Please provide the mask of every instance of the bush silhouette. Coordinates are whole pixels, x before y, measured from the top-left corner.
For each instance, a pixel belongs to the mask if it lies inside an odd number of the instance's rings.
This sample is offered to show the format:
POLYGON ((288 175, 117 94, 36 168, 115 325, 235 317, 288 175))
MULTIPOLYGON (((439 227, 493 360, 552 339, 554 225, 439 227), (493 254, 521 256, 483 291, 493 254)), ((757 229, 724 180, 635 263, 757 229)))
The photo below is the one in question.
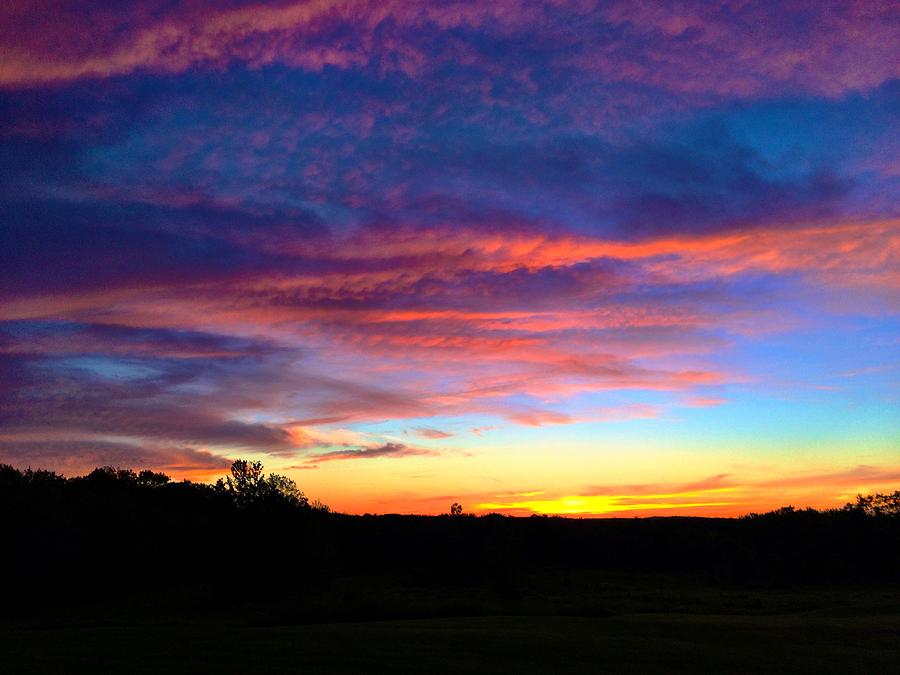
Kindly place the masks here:
POLYGON ((858 495, 856 501, 845 506, 844 510, 861 513, 870 517, 900 517, 900 490, 887 494, 877 494, 866 496, 858 495))
POLYGON ((249 462, 245 460, 235 460, 231 466, 230 471, 231 475, 216 482, 216 490, 229 496, 235 505, 240 508, 256 507, 265 505, 274 506, 279 505, 303 508, 309 508, 308 499, 290 478, 276 474, 264 475, 262 462, 249 462))

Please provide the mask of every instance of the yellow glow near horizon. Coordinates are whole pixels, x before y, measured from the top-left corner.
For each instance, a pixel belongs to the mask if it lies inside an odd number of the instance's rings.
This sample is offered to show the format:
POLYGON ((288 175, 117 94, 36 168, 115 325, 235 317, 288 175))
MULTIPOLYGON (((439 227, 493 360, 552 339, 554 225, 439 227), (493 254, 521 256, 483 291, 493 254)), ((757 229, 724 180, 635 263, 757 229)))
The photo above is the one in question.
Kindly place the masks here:
POLYGON ((736 487, 726 487, 698 492, 683 492, 663 494, 631 495, 568 495, 552 499, 503 502, 488 502, 475 505, 476 509, 485 511, 496 510, 528 510, 538 514, 557 515, 588 514, 593 515, 625 511, 730 506, 733 502, 723 501, 663 501, 672 499, 679 500, 693 498, 701 498, 716 493, 736 492, 736 487), (634 500, 634 503, 622 503, 622 500, 634 500))

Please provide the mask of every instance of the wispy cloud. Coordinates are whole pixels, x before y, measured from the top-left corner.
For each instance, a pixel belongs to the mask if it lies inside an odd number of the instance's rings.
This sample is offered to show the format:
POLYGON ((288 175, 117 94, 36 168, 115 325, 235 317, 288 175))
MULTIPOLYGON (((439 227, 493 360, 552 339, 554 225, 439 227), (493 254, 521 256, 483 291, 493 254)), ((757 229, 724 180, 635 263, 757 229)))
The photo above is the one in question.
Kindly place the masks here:
POLYGON ((453 434, 439 429, 428 427, 417 427, 413 429, 416 434, 424 438, 431 439, 443 439, 452 437, 453 434))
POLYGON ((187 8, 162 6, 151 12, 138 5, 115 17, 102 5, 55 6, 51 21, 35 22, 35 14, 46 8, 14 5, 6 9, 4 38, 8 55, 0 72, 0 84, 13 85, 60 82, 80 78, 113 77, 141 71, 180 73, 192 68, 217 69, 236 62, 257 69, 275 64, 315 73, 326 68, 400 73, 422 79, 452 59, 477 67, 527 66, 529 55, 539 56, 552 35, 556 50, 545 50, 545 67, 571 79, 576 68, 581 82, 632 83, 682 94, 732 96, 769 95, 785 87, 826 95, 870 88, 898 75, 889 47, 898 37, 889 7, 858 3, 836 6, 809 5, 802 20, 770 3, 682 3, 676 8, 647 3, 607 3, 592 11, 574 3, 533 3, 505 0, 486 7, 480 2, 460 2, 447 7, 424 2, 368 2, 360 0, 318 0, 269 6, 227 6, 203 2, 187 8), (491 45, 513 41, 524 54, 520 59, 491 57, 491 45), (605 37, 582 40, 563 30, 572 15, 577 15, 588 35, 605 37), (80 38, 87 30, 98 36, 95 48, 86 48, 80 38), (793 36, 802 29, 806 37, 801 48, 793 36), (358 37, 351 43, 336 38, 349 33, 358 37), (445 37, 453 29, 456 41, 445 37))
POLYGON ((398 443, 387 443, 380 446, 333 451, 311 456, 307 462, 318 464, 331 461, 384 458, 393 458, 415 456, 438 456, 437 452, 423 448, 412 447, 398 443))
POLYGON ((592 516, 636 513, 651 514, 687 513, 691 514, 734 515, 755 511, 764 511, 787 505, 804 506, 812 505, 837 507, 847 502, 859 491, 866 492, 891 489, 900 483, 900 466, 860 466, 826 473, 805 473, 785 472, 770 478, 743 478, 738 475, 723 473, 684 483, 654 483, 586 486, 576 494, 523 493, 495 496, 502 499, 484 500, 476 506, 480 510, 527 514, 531 513, 592 516))
POLYGON ((10 440, 0 437, 0 461, 19 467, 49 468, 70 476, 83 474, 97 467, 108 466, 137 469, 150 468, 168 473, 177 478, 190 478, 206 480, 213 476, 223 474, 231 464, 231 460, 205 450, 187 447, 150 446, 133 443, 102 440, 80 440, 76 438, 67 438, 63 440, 10 440))

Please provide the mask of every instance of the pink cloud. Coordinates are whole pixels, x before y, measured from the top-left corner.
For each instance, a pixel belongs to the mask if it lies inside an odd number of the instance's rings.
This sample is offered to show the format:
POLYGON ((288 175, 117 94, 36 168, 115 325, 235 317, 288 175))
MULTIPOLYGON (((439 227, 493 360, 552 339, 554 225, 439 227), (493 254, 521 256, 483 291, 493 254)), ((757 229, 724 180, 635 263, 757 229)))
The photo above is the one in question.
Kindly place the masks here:
POLYGON ((452 437, 454 434, 444 431, 428 427, 418 427, 412 430, 423 438, 432 439, 443 439, 452 437))
MULTIPOLYGON (((900 222, 873 221, 748 230, 728 233, 622 241, 582 235, 547 234, 521 229, 503 236, 471 227, 445 231, 369 230, 293 243, 284 255, 320 261, 312 271, 240 272, 233 278, 187 287, 181 284, 117 288, 0 301, 0 308, 8 319, 114 319, 119 327, 78 331, 67 341, 49 334, 27 341, 0 343, 0 351, 25 353, 37 343, 48 352, 110 351, 120 356, 170 356, 180 359, 243 358, 253 351, 273 364, 264 370, 266 387, 222 386, 218 408, 177 424, 166 406, 137 414, 105 408, 103 418, 53 416, 72 429, 112 431, 128 420, 138 431, 211 442, 230 437, 280 453, 316 443, 290 434, 299 414, 281 409, 287 396, 302 396, 293 406, 316 424, 442 415, 491 414, 530 426, 595 419, 585 412, 560 412, 569 397, 592 392, 624 390, 678 392, 690 405, 709 406, 722 401, 695 393, 700 387, 747 381, 748 374, 724 371, 704 359, 707 353, 722 346, 755 308, 751 299, 729 299, 735 310, 712 312, 702 297, 668 291, 682 283, 724 282, 733 277, 763 274, 790 277, 826 296, 839 289, 874 289, 896 297, 900 222), (565 292, 541 299, 541 284, 530 286, 531 275, 567 275, 565 292), (248 424, 229 417, 236 411, 255 412, 281 410, 283 418, 267 424, 248 424), (469 280, 487 274, 506 294, 483 292, 469 280), (541 403, 523 407, 507 400, 514 396, 529 395, 541 403), (317 354, 315 368, 298 358, 304 349, 317 354), (221 332, 235 337, 226 341, 203 337, 221 332), (164 335, 163 328, 175 325, 183 332, 164 335), (267 341, 247 341, 263 333, 267 341)), ((789 324, 791 318, 768 310, 751 321, 771 328, 789 324)), ((614 413, 622 418, 658 415, 658 410, 634 407, 614 413)))
MULTIPOLYGON (((528 38, 557 45, 544 68, 577 75, 584 85, 625 83, 656 88, 691 97, 701 105, 710 97, 771 95, 782 90, 836 96, 848 91, 870 89, 900 75, 892 47, 899 39, 895 8, 889 3, 806 4, 800 12, 784 12, 780 5, 763 2, 689 2, 670 5, 652 2, 612 2, 593 10, 577 2, 459 2, 448 5, 414 1, 316 0, 278 4, 212 3, 154 7, 152 3, 131 3, 126 10, 77 4, 7 3, 0 37, 5 57, 0 66, 0 86, 61 82, 88 77, 109 77, 143 71, 178 74, 192 68, 219 69, 235 62, 255 69, 273 64, 314 72, 327 68, 352 69, 373 68, 382 75, 392 72, 423 79, 446 62, 480 68, 494 76, 506 70, 513 81, 530 82, 527 67, 492 58, 462 36, 445 44, 421 39, 463 27, 488 39, 528 38), (576 20, 591 33, 590 40, 566 30, 576 20), (352 31, 354 40, 335 39, 352 31)), ((530 119, 541 120, 542 110, 527 110, 530 119)), ((488 92, 479 92, 487 105, 495 102, 488 92)))
POLYGON ((614 422, 633 420, 650 419, 654 419, 660 417, 662 409, 658 406, 643 404, 629 404, 618 406, 610 407, 600 410, 598 416, 591 419, 591 421, 614 422))
POLYGON ((547 410, 525 409, 527 410, 510 411, 506 416, 514 422, 528 426, 544 426, 550 424, 567 424, 573 421, 572 416, 556 411, 547 410))
POLYGON ((713 407, 723 405, 728 402, 728 398, 705 396, 693 396, 686 399, 686 404, 692 407, 698 407, 702 408, 707 407, 713 407))

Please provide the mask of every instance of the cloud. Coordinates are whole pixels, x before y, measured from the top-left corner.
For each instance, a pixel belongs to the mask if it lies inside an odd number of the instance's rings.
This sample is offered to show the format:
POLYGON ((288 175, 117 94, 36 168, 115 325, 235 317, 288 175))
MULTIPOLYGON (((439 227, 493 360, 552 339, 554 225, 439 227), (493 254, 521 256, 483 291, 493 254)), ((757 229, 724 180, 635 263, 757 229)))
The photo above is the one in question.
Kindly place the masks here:
POLYGON ((507 414, 507 418, 519 424, 530 426, 544 426, 550 424, 568 424, 574 420, 571 416, 564 413, 549 410, 545 410, 525 409, 527 410, 512 411, 507 414))
POLYGON ((828 473, 815 473, 796 476, 782 476, 759 481, 757 485, 767 488, 789 488, 825 486, 832 487, 848 487, 852 488, 859 485, 880 485, 900 483, 900 467, 879 467, 867 465, 859 465, 849 469, 828 473))
POLYGON ((877 82, 896 77, 896 66, 879 66, 874 63, 882 49, 876 41, 894 34, 897 26, 879 27, 880 23, 897 15, 889 6, 856 2, 839 5, 808 5, 788 14, 765 2, 737 3, 724 2, 706 3, 698 0, 677 7, 650 2, 617 2, 604 6, 603 12, 611 23, 633 30, 634 40, 622 59, 597 65, 623 68, 622 79, 639 79, 648 84, 662 83, 688 91, 710 90, 710 80, 720 78, 715 88, 721 93, 744 95, 769 91, 788 82, 808 91, 836 96, 849 89, 864 89, 877 82), (847 32, 864 26, 875 32, 858 41, 847 32), (694 74, 700 61, 707 67, 703 74, 694 74), (869 64, 875 71, 865 71, 869 64), (797 41, 802 34, 802 47, 797 41))
POLYGON ((786 472, 770 478, 744 477, 724 472, 686 483, 654 483, 597 485, 587 486, 575 494, 557 492, 544 495, 540 499, 520 498, 515 494, 495 495, 493 499, 485 498, 475 508, 482 511, 497 511, 526 515, 530 513, 573 515, 637 514, 646 515, 701 514, 705 512, 711 515, 739 515, 752 511, 761 512, 792 504, 796 506, 840 507, 858 492, 867 493, 886 489, 890 490, 900 482, 900 467, 859 465, 851 468, 829 472, 801 473, 786 472))
POLYGON ((16 429, 54 428, 82 432, 135 435, 175 444, 198 444, 284 454, 329 441, 319 433, 300 438, 292 428, 330 423, 443 415, 490 414, 527 426, 654 417, 660 408, 632 405, 593 412, 566 408, 568 398, 591 392, 618 390, 683 392, 694 406, 718 401, 689 393, 707 385, 740 381, 739 375, 713 368, 702 356, 719 344, 710 334, 728 329, 728 313, 712 309, 731 306, 741 313, 754 302, 740 297, 740 279, 762 275, 804 277, 821 290, 836 286, 891 290, 898 226, 895 221, 874 221, 622 241, 582 235, 518 231, 501 236, 473 229, 456 232, 359 231, 331 241, 329 249, 315 236, 294 253, 304 260, 319 260, 314 271, 246 273, 184 290, 179 282, 101 291, 97 297, 61 293, 2 303, 5 315, 24 317, 0 325, 0 348, 5 354, 7 391, 0 399, 0 418, 16 429), (546 296, 531 280, 552 269, 546 296), (303 363, 303 354, 318 353, 316 364, 303 363), (716 294, 706 292, 702 284, 716 282, 716 294), (481 280, 497 294, 482 294, 481 280), (67 405, 59 405, 59 391, 66 392, 67 405), (615 349, 613 353, 598 352, 598 344, 615 349), (159 318, 178 327, 154 325, 159 318))
POLYGON ((57 471, 70 476, 83 474, 97 467, 108 466, 137 469, 147 468, 167 473, 176 478, 207 478, 212 475, 225 472, 231 464, 231 460, 202 449, 187 447, 157 447, 100 440, 80 440, 74 439, 49 441, 9 440, 0 436, 0 461, 19 467, 31 467, 57 471))
POLYGON ((685 404, 691 407, 698 407, 702 408, 719 406, 728 403, 729 399, 723 397, 707 396, 693 396, 686 399, 685 404))
POLYGON ((600 410, 598 415, 591 419, 595 421, 614 422, 631 420, 650 419, 654 419, 659 417, 661 413, 661 407, 647 404, 625 404, 627 405, 611 406, 600 410))
POLYGON ((421 437, 429 439, 445 439, 453 436, 452 433, 429 427, 417 427, 412 430, 421 437))
POLYGON ((417 448, 390 442, 383 445, 365 448, 338 450, 311 456, 307 461, 311 464, 319 464, 323 462, 362 459, 385 458, 397 458, 415 456, 438 456, 436 452, 423 448, 417 448))
POLYGON ((681 95, 765 96, 786 88, 826 95, 871 88, 898 75, 889 45, 896 43, 896 23, 890 7, 857 2, 839 6, 810 4, 803 12, 784 13, 769 3, 682 3, 675 9, 652 3, 607 3, 591 11, 577 3, 530 3, 508 0, 487 7, 479 2, 461 2, 446 6, 422 2, 368 2, 352 0, 317 0, 266 6, 201 3, 182 8, 141 2, 119 15, 100 5, 59 4, 51 11, 37 2, 6 8, 0 41, 8 55, 0 69, 0 85, 49 84, 77 79, 121 76, 138 72, 179 73, 192 69, 218 70, 237 62, 253 69, 277 65, 315 73, 330 68, 425 78, 452 60, 472 68, 521 70, 532 87, 543 78, 528 73, 535 60, 553 75, 582 82, 627 83, 681 95), (82 38, 87 32, 95 36, 88 46, 82 38))
POLYGON ((581 493, 588 496, 633 495, 639 495, 693 493, 732 487, 735 485, 732 475, 722 473, 707 477, 693 482, 678 484, 662 484, 658 483, 625 485, 595 485, 584 488, 581 493))
POLYGON ((234 359, 263 356, 276 353, 283 348, 263 339, 247 339, 236 336, 166 328, 150 328, 98 323, 81 323, 62 321, 0 321, 0 353, 50 356, 57 355, 109 355, 174 359, 234 359))
MULTIPOLYGON (((896 173, 889 165, 898 105, 895 9, 883 3, 800 4, 790 10, 764 2, 627 3, 321 0, 277 3, 141 0, 120 8, 97 2, 10 2, 0 9, 0 119, 0 195, 5 219, 0 231, 0 422, 14 439, 127 438, 136 447, 207 447, 224 456, 250 452, 287 458, 311 449, 367 451, 392 439, 368 430, 387 422, 431 441, 446 437, 438 419, 479 430, 655 418, 678 405, 711 408, 724 401, 709 388, 774 378, 806 382, 826 368, 833 331, 889 332, 899 301, 896 173), (769 368, 800 330, 817 333, 801 362, 769 368), (766 340, 775 345, 764 363, 753 345, 766 340)), ((840 367, 870 384, 868 348, 840 367)), ((882 363, 891 345, 872 348, 882 363)))
POLYGON ((288 427, 297 448, 311 448, 325 446, 345 446, 360 445, 369 442, 372 436, 366 433, 353 430, 340 428, 334 429, 317 428, 313 425, 306 426, 302 425, 288 427))
MULTIPOLYGON (((26 332, 14 338, 0 356, 0 419, 7 434, 70 433, 74 437, 86 434, 105 434, 146 439, 154 446, 165 443, 279 451, 292 447, 291 435, 277 424, 236 419, 236 411, 254 409, 275 393, 246 386, 234 389, 231 380, 242 379, 248 371, 260 375, 270 367, 255 356, 235 358, 230 354, 207 355, 203 358, 175 358, 141 352, 152 347, 152 342, 137 340, 138 357, 102 353, 86 356, 81 353, 79 341, 73 340, 74 353, 21 353, 23 345, 33 333, 26 332)), ((169 352, 172 346, 163 342, 162 351, 169 352)), ((70 329, 64 326, 61 330, 63 335, 70 329)), ((78 328, 75 335, 85 335, 78 328)), ((14 329, 7 336, 17 335, 14 329)))

